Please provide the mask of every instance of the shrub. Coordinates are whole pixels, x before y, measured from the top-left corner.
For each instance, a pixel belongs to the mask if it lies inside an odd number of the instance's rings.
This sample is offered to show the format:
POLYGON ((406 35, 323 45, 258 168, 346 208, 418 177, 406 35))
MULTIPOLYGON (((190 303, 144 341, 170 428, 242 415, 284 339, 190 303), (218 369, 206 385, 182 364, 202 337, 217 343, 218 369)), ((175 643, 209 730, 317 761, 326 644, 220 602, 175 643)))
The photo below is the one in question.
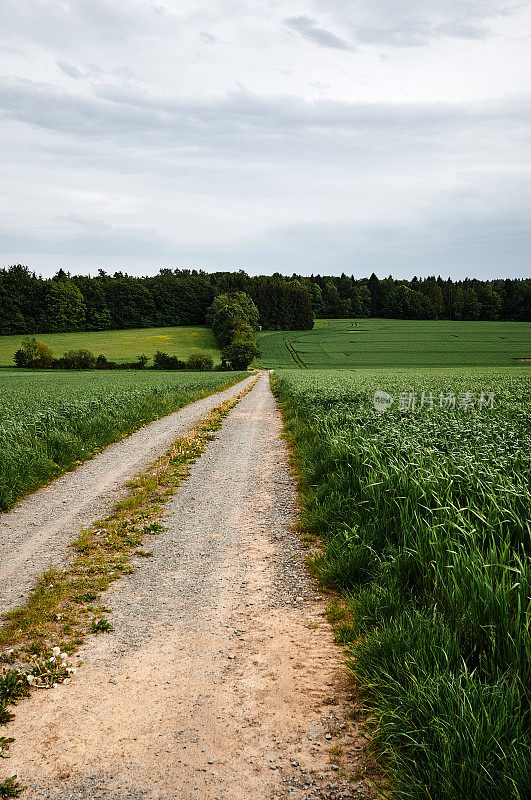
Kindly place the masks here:
POLYGON ((166 370, 182 370, 186 368, 186 363, 175 356, 171 356, 164 352, 159 350, 155 354, 154 358, 153 369, 166 370))
POLYGON ((47 345, 33 337, 25 337, 22 342, 22 347, 14 354, 14 360, 17 367, 40 369, 52 367, 54 362, 53 351, 47 345))
POLYGON ((206 353, 198 352, 191 355, 186 363, 186 368, 195 371, 211 371, 213 368, 213 358, 206 353))
POLYGON ((233 370, 246 370, 253 360, 261 354, 259 348, 253 340, 244 340, 236 339, 229 345, 222 350, 222 355, 223 359, 229 362, 233 370))
POLYGON ((109 363, 107 359, 104 355, 101 354, 97 356, 95 364, 95 368, 98 369, 108 369, 109 367, 109 363))
POLYGON ((73 349, 64 353, 62 361, 67 369, 75 369, 79 370, 94 369, 96 365, 96 358, 91 351, 84 349, 73 349))

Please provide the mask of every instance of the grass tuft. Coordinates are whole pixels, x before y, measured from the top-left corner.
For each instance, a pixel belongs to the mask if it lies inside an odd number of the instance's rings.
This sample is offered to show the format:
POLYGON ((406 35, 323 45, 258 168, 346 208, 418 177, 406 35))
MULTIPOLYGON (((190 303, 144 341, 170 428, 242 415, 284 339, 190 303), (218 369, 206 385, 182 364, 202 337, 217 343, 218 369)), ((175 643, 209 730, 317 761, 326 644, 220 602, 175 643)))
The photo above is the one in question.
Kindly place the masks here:
POLYGON ((0 798, 6 798, 19 797, 22 793, 27 787, 20 785, 17 781, 17 774, 0 783, 0 798))
POLYGON ((93 621, 89 630, 90 633, 95 634, 107 632, 112 632, 114 629, 113 625, 105 618, 101 617, 100 619, 93 621))

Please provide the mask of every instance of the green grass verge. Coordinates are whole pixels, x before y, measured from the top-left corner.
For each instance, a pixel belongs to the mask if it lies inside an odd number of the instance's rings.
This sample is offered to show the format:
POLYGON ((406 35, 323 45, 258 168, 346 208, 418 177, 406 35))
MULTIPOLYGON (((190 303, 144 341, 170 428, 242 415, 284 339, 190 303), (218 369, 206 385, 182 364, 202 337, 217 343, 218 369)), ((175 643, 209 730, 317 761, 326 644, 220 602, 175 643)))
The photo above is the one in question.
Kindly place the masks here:
POLYGON ((278 369, 288 368, 333 369, 346 369, 372 367, 510 366, 520 363, 518 359, 531 359, 531 324, 515 322, 466 322, 390 320, 386 319, 324 320, 318 319, 312 331, 266 331, 259 334, 257 340, 263 356, 255 362, 258 367, 278 369))
POLYGON ((349 665, 372 713, 373 746, 388 776, 384 791, 399 800, 523 800, 531 794, 531 537, 529 378, 521 370, 371 370, 347 373, 307 371, 277 373, 274 381, 301 481, 302 532, 320 535, 321 545, 310 564, 323 585, 341 594, 332 611, 338 641, 345 645, 349 665), (437 406, 402 412, 395 403, 388 411, 374 411, 372 395, 377 388, 397 396, 400 392, 433 393, 496 392, 493 409, 443 409, 437 406))
MULTIPOLYGON (((158 349, 184 360, 197 351, 207 352, 217 362, 221 361, 220 353, 210 328, 203 326, 179 326, 171 327, 48 334, 34 334, 36 338, 50 346, 57 358, 69 349, 88 349, 96 355, 103 354, 109 360, 121 363, 134 360, 143 353, 151 359, 158 349)), ((0 336, 0 366, 13 366, 13 355, 20 348, 23 335, 0 336)))
POLYGON ((32 372, 0 372, 0 510, 6 510, 22 496, 47 483, 53 478, 100 451, 111 442, 117 441, 144 425, 178 409, 195 400, 224 389, 245 377, 248 373, 123 372, 32 372))

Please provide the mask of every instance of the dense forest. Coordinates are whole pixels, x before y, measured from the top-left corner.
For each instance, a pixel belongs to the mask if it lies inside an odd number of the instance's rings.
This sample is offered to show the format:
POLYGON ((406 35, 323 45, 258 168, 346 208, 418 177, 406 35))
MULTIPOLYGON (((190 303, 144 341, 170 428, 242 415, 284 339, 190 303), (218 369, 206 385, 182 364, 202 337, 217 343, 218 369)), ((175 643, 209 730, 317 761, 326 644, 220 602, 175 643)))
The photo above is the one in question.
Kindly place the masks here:
POLYGON ((24 266, 16 265, 0 270, 0 334, 24 334, 198 324, 206 323, 206 314, 215 297, 226 292, 244 292, 251 297, 259 312, 259 323, 264 329, 295 330, 312 328, 314 318, 383 317, 402 319, 501 320, 531 321, 531 279, 482 281, 475 279, 455 281, 432 277, 412 280, 378 279, 374 274, 367 278, 316 276, 248 276, 244 271, 209 273, 197 270, 162 270, 152 277, 132 277, 120 272, 110 275, 101 270, 94 277, 71 275, 61 270, 51 279, 43 279, 24 266))

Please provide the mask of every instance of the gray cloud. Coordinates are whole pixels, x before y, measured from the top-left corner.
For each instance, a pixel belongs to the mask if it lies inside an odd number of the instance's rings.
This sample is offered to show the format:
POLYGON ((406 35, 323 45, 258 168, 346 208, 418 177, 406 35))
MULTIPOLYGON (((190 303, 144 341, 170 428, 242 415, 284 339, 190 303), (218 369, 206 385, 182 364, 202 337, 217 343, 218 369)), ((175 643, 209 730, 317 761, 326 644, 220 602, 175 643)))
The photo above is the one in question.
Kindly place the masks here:
POLYGON ((23 58, 27 58, 27 54, 23 51, 15 47, 12 47, 5 45, 0 44, 0 51, 2 55, 11 55, 18 56, 23 58))
POLYGON ((65 61, 59 60, 55 62, 62 72, 68 76, 78 80, 83 78, 83 74, 78 68, 71 64, 65 61))
POLYGON ((522 97, 493 102, 457 103, 351 103, 326 100, 308 102, 290 97, 265 97, 239 90, 216 100, 187 99, 170 94, 156 95, 130 86, 97 84, 90 95, 69 94, 50 85, 25 80, 5 78, 0 86, 0 109, 7 117, 36 126, 71 134, 77 137, 115 137, 119 140, 148 141, 153 145, 162 147, 178 142, 222 150, 247 142, 252 150, 266 149, 282 140, 288 145, 292 141, 300 149, 301 140, 293 140, 293 136, 331 137, 345 140, 344 136, 363 137, 370 131, 372 147, 382 137, 392 136, 396 147, 414 135, 417 147, 420 139, 440 139, 454 130, 474 129, 487 124, 510 124, 504 135, 531 124, 531 98, 522 97))
POLYGON ((352 52, 354 48, 350 43, 327 30, 317 26, 315 19, 305 16, 285 18, 284 24, 295 31, 303 37, 322 47, 335 49, 352 52))
MULTIPOLYGON (((92 264, 93 271, 99 266, 98 261, 103 258, 106 264, 113 263, 117 265, 116 258, 122 258, 128 261, 135 252, 140 258, 152 256, 168 258, 175 254, 175 244, 162 238, 155 230, 145 227, 112 226, 100 220, 87 218, 71 219, 67 215, 57 219, 58 224, 53 230, 53 235, 44 235, 38 231, 30 232, 23 237, 8 229, 0 230, 0 245, 2 253, 17 252, 26 257, 27 262, 50 254, 67 260, 69 255, 97 258, 96 264, 92 264)), ((2 264, 14 263, 3 257, 2 264)))
MULTIPOLYGON (((414 275, 440 274, 444 277, 480 276, 493 279, 503 277, 530 277, 527 255, 531 244, 531 235, 527 218, 502 213, 497 216, 476 216, 459 222, 449 216, 433 217, 421 224, 339 225, 318 223, 276 229, 259 238, 230 247, 221 244, 218 253, 223 262, 232 266, 246 264, 254 273, 273 272, 279 263, 290 265, 290 271, 306 274, 327 272, 332 264, 334 274, 346 273, 362 277, 375 272, 381 279, 391 274, 398 278, 410 278, 414 275)), ((208 268, 215 269, 216 262, 204 254, 204 259, 192 263, 202 263, 208 268)), ((185 252, 183 263, 190 263, 194 253, 185 252)))
POLYGON ((216 36, 207 31, 201 31, 200 35, 202 40, 206 43, 209 44, 215 44, 219 42, 219 41, 216 36))
POLYGON ((529 6, 529 0, 510 2, 506 0, 438 0, 430 2, 425 0, 408 0, 407 4, 400 4, 393 0, 379 0, 370 4, 363 0, 352 0, 347 4, 340 0, 315 0, 315 8, 334 15, 338 22, 351 30, 356 41, 361 43, 408 47, 424 46, 434 39, 449 38, 480 40, 493 35, 489 24, 497 18, 510 16, 529 6))

